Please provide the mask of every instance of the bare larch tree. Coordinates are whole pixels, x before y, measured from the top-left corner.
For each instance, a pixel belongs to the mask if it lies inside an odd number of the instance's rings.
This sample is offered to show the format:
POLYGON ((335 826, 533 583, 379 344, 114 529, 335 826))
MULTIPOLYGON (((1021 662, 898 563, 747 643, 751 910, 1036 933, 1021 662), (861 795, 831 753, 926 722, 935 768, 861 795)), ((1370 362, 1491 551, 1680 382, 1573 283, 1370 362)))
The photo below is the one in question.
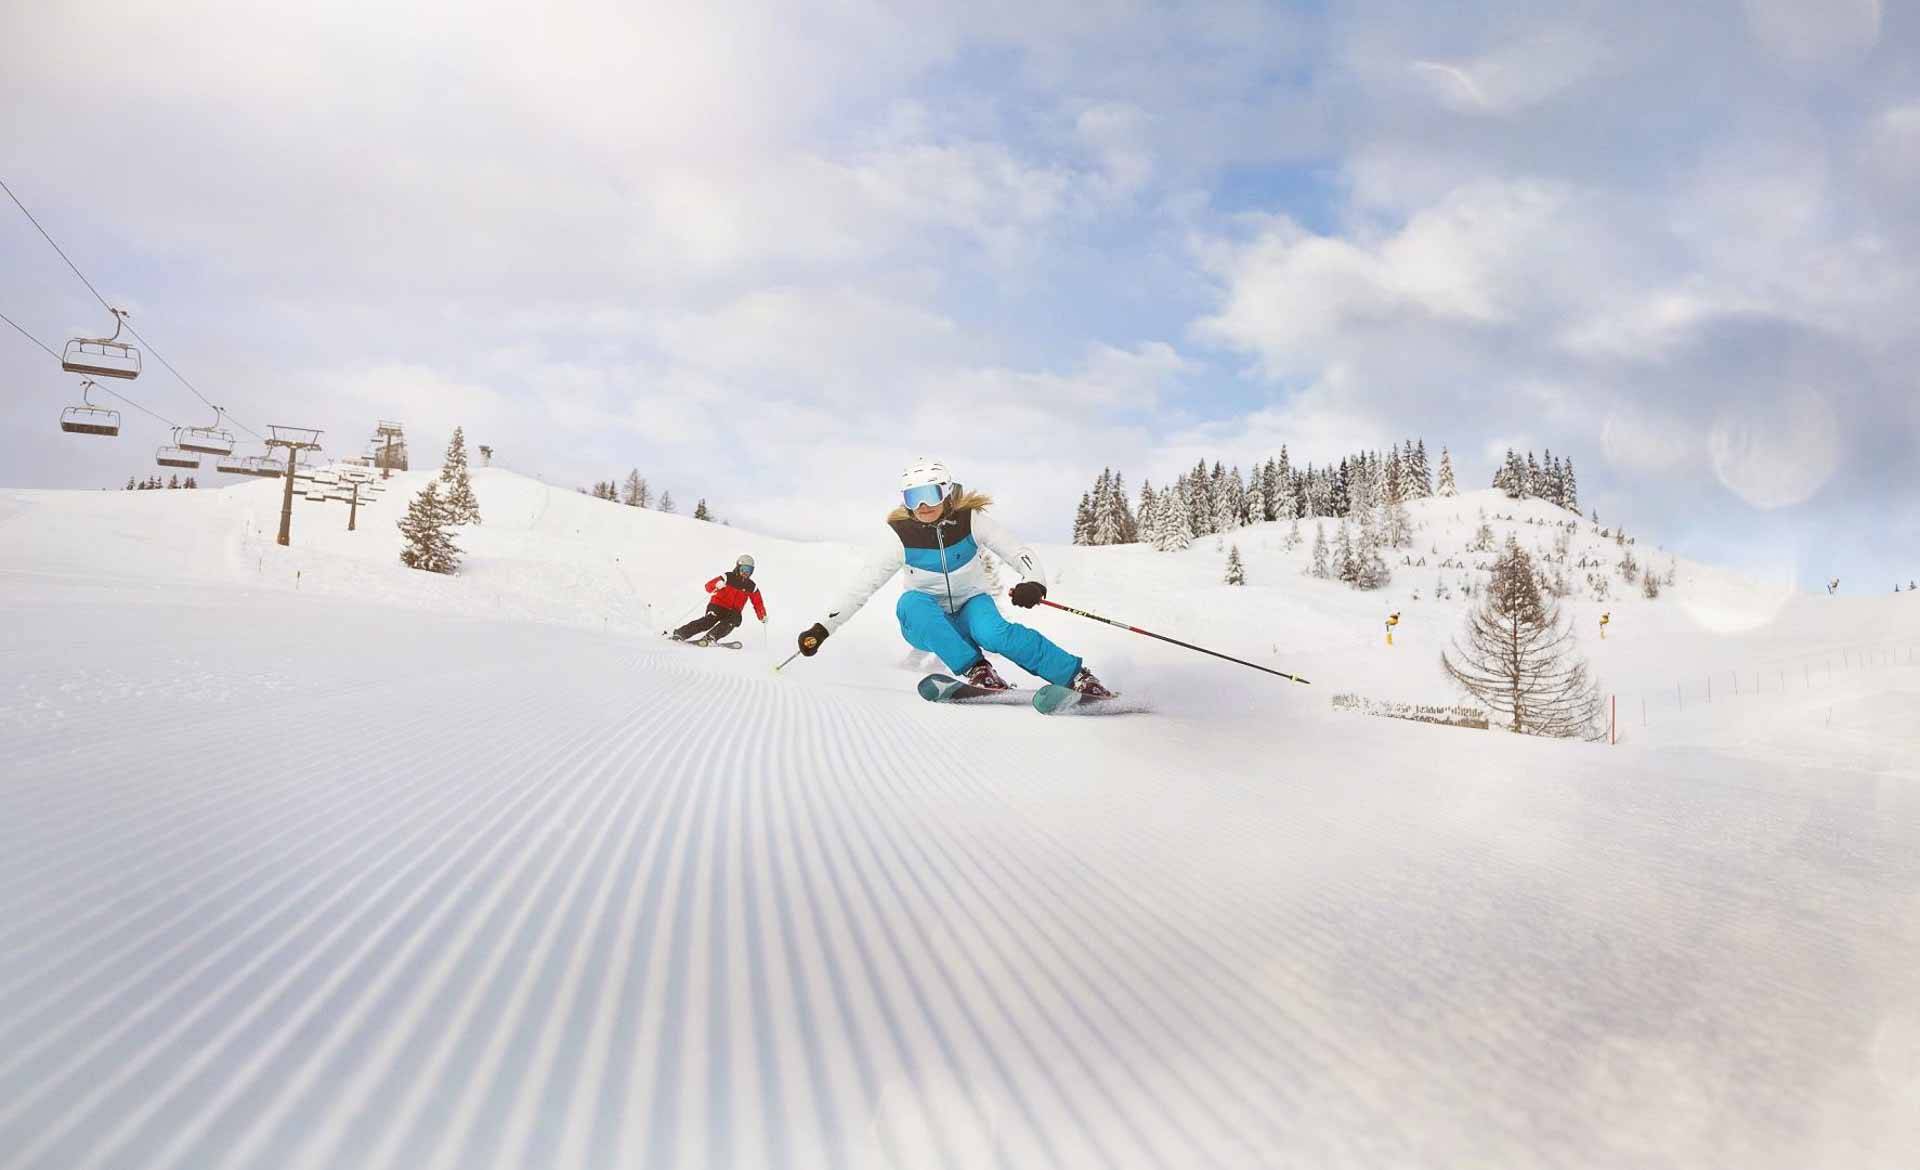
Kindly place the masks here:
POLYGON ((1601 732, 1601 704, 1598 688, 1579 653, 1570 625, 1563 623, 1558 605, 1544 599, 1530 557, 1509 537, 1480 606, 1468 615, 1463 644, 1456 638, 1452 657, 1442 651, 1443 667, 1474 699, 1511 720, 1512 731, 1542 736, 1596 738, 1601 732))

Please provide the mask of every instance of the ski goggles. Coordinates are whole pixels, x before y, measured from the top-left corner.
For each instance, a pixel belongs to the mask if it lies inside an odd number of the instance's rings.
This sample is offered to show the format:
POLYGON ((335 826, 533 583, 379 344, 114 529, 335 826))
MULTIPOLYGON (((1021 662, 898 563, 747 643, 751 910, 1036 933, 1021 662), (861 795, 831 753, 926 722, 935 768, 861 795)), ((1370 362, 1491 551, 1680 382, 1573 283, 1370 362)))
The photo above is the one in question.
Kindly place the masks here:
POLYGON ((910 510, 916 509, 924 505, 940 504, 946 498, 946 485, 936 484, 920 485, 905 489, 902 494, 906 507, 910 510))
POLYGON ((751 576, 754 571, 754 566, 750 565, 736 565, 734 571, 742 575, 751 576))

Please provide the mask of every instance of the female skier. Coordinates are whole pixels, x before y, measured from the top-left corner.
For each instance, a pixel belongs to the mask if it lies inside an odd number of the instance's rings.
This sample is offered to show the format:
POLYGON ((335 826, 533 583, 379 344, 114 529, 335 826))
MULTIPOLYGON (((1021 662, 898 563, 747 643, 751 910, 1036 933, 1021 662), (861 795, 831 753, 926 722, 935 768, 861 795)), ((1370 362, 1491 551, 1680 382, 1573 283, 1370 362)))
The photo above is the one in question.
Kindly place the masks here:
POLYGON ((766 623, 766 612, 762 596, 752 579, 754 560, 749 554, 739 557, 733 569, 706 582, 703 588, 712 596, 704 614, 672 631, 669 637, 675 641, 684 641, 704 631, 704 635, 697 639, 696 644, 704 646, 721 640, 741 624, 743 607, 750 601, 760 622, 766 623))
POLYGON ((940 460, 920 459, 907 468, 900 481, 904 505, 893 510, 886 520, 902 547, 875 556, 848 587, 839 605, 798 637, 800 654, 812 656, 828 636, 846 622, 904 565, 905 587, 895 609, 903 637, 912 647, 934 654, 972 686, 986 690, 1009 690, 982 652, 998 653, 1036 676, 1101 699, 1112 695, 1078 659, 1033 629, 1005 620, 989 592, 980 547, 985 546, 1017 570, 1022 579, 1009 593, 1015 607, 1032 608, 1046 595, 1044 571, 1036 556, 984 512, 991 500, 983 494, 963 491, 940 460))

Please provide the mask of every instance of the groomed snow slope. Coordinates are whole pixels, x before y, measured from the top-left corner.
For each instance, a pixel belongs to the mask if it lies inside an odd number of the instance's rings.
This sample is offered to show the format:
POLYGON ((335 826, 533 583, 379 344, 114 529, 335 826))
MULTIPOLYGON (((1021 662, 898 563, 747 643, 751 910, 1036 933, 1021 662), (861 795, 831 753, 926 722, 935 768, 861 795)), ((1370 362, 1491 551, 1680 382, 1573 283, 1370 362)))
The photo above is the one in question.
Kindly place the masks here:
MULTIPOLYGON (((1920 1137, 1920 709, 1920 598, 1815 598, 1743 584, 1682 561, 1677 596, 1619 601, 1595 667, 1622 695, 1717 671, 1774 670, 1781 686, 1655 712, 1617 748, 1551 743, 1332 712, 1333 692, 1450 702, 1435 662, 1463 604, 1432 602, 1430 572, 1404 573, 1384 596, 1303 579, 1277 525, 1238 534, 1254 585, 1223 587, 1215 550, 1047 549, 1058 598, 1307 675, 1300 688, 1053 612, 1030 619, 1157 709, 1152 715, 1070 720, 921 703, 891 620, 891 590, 812 660, 768 670, 822 607, 852 553, 626 509, 491 469, 475 476, 487 525, 461 533, 468 566, 449 580, 401 570, 392 523, 421 476, 407 476, 347 534, 343 505, 296 502, 295 549, 273 546, 277 485, 172 493, 0 494, 0 1167, 1151 1166, 1911 1166, 1920 1137), (699 580, 753 551, 775 620, 740 653, 669 646, 645 632, 697 608, 699 580), (1387 608, 1404 613, 1392 650, 1380 636, 1387 608)), ((1419 507, 1422 549, 1470 538, 1477 511, 1527 513, 1479 493, 1419 507)))

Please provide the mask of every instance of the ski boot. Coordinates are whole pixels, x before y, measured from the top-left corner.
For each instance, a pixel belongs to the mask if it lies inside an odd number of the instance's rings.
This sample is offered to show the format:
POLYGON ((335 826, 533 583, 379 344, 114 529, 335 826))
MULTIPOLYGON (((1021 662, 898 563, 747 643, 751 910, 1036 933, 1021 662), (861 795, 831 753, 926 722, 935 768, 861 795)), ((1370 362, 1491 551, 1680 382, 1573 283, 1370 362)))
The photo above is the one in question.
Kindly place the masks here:
POLYGON ((1083 665, 1076 673, 1069 685, 1071 689, 1077 691, 1090 698, 1103 699, 1115 696, 1083 665))
POLYGON ((1002 691, 1011 689, 1010 685, 997 673, 988 661, 983 658, 980 662, 967 670, 963 676, 966 683, 971 686, 984 691, 1002 691))

